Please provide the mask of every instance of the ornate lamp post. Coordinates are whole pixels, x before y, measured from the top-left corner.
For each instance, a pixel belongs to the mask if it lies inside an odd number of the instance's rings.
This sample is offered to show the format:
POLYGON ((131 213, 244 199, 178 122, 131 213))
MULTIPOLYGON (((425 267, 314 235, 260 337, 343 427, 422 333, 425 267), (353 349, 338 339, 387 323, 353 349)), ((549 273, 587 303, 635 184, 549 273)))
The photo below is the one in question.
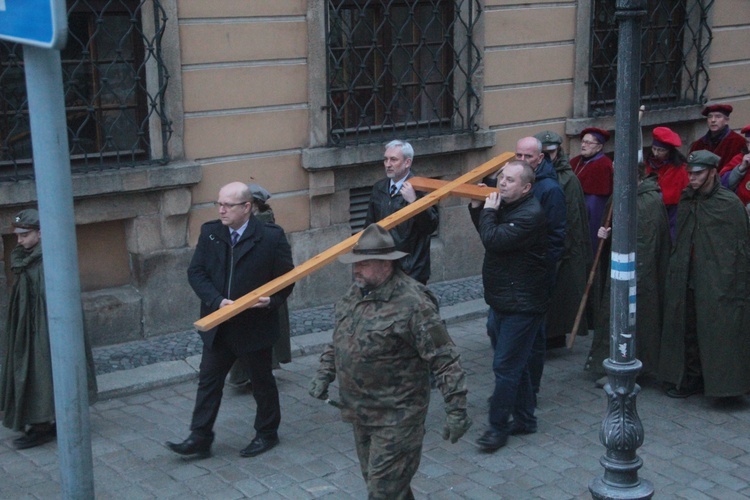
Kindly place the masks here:
POLYGON ((610 382, 605 387, 608 399, 608 409, 600 430, 600 438, 607 451, 600 461, 605 470, 604 475, 591 481, 588 487, 594 499, 650 499, 654 494, 653 486, 647 481, 640 480, 637 473, 643 463, 635 451, 643 444, 644 431, 636 408, 636 397, 641 388, 635 382, 642 365, 635 357, 636 280, 635 276, 637 167, 637 159, 639 130, 638 115, 640 97, 641 19, 646 13, 646 0, 616 0, 616 17, 619 25, 616 103, 616 131, 612 249, 611 262, 611 285, 610 358, 603 363, 610 382))

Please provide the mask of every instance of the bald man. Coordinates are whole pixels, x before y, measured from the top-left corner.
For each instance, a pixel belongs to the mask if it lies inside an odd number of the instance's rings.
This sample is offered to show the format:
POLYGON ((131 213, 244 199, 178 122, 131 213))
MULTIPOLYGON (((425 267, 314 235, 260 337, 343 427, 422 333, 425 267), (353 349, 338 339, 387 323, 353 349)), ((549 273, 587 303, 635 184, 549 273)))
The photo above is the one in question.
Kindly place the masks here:
MULTIPOLYGON (((257 407, 254 425, 256 435, 249 445, 239 452, 244 457, 256 456, 276 446, 279 441, 277 432, 280 421, 279 395, 272 371, 272 348, 279 335, 279 324, 276 310, 286 299, 292 290, 290 286, 269 297, 261 297, 257 304, 207 332, 199 332, 204 343, 199 375, 199 382, 189 438, 181 443, 168 442, 167 446, 177 454, 202 458, 209 458, 214 437, 213 427, 219 410, 225 379, 235 360, 239 359, 249 368, 257 407)), ((201 301, 201 317, 231 304, 244 295, 293 269, 291 250, 282 228, 272 223, 263 223, 252 214, 252 192, 245 183, 233 182, 221 188, 216 203, 219 219, 203 224, 194 255, 188 269, 189 283, 201 301)))

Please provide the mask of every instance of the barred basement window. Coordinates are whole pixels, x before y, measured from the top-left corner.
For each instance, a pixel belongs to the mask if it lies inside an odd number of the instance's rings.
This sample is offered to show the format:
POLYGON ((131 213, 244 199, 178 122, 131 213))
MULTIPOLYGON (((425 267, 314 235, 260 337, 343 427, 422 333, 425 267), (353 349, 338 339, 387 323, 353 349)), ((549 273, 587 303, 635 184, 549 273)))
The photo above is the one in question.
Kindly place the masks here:
MULTIPOLYGON (((72 169, 76 173, 167 161, 167 141, 171 133, 170 123, 164 113, 164 97, 168 76, 161 54, 160 40, 167 18, 158 0, 68 0, 69 34, 67 44, 61 53, 66 112, 72 169), (152 151, 150 127, 161 127, 161 151, 152 151), (155 33, 145 34, 141 21, 142 16, 150 16, 149 23, 156 26, 155 33), (147 86, 147 68, 157 74, 149 77, 154 88, 147 86)), ((22 46, 0 41, 0 180, 16 180, 33 177, 33 166, 30 129, 23 63, 22 46)))
POLYGON ((473 130, 479 105, 478 91, 475 85, 475 74, 482 55, 472 40, 473 30, 481 11, 478 0, 428 0, 328 0, 326 42, 328 52, 327 69, 328 143, 332 145, 375 143, 396 136, 400 138, 426 137, 473 130))
MULTIPOLYGON (((705 57, 711 43, 711 32, 706 20, 713 1, 695 0, 647 0, 647 15, 643 18, 641 70, 641 100, 650 109, 660 109, 684 105, 705 103, 708 80, 707 63, 705 57)), ((613 115, 616 91, 618 30, 615 16, 616 2, 609 0, 598 0, 593 3, 591 22, 591 60, 588 85, 590 116, 613 115)))

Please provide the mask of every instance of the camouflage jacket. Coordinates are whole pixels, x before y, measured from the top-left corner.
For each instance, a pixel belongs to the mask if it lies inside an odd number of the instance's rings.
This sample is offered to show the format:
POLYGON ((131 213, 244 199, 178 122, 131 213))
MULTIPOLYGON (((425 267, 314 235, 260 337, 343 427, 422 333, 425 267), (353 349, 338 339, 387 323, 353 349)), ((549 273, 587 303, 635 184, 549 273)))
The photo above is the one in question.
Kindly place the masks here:
POLYGON ((433 371, 436 383, 444 397, 447 411, 466 408, 466 393, 465 374, 460 364, 459 356, 439 314, 436 297, 425 287, 398 270, 387 281, 364 297, 360 289, 354 284, 335 307, 336 325, 332 341, 321 356, 319 372, 331 379, 338 375, 343 420, 363 425, 382 426, 423 423, 428 409, 430 390, 429 372, 433 371))

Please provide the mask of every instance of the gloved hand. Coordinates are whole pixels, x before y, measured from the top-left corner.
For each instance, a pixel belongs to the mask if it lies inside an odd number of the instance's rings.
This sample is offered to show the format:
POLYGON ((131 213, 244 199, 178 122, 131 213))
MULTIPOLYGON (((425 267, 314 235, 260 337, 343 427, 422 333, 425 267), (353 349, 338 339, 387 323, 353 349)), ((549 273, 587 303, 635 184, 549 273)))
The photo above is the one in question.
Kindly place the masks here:
POLYGON ((450 439, 450 443, 456 443, 466 432, 472 426, 472 421, 465 409, 460 409, 458 410, 453 410, 447 414, 446 421, 442 437, 446 440, 450 439))
POLYGON ((308 392, 310 396, 323 400, 328 399, 328 388, 331 381, 328 377, 322 376, 320 374, 316 374, 316 376, 310 381, 309 388, 308 392))

